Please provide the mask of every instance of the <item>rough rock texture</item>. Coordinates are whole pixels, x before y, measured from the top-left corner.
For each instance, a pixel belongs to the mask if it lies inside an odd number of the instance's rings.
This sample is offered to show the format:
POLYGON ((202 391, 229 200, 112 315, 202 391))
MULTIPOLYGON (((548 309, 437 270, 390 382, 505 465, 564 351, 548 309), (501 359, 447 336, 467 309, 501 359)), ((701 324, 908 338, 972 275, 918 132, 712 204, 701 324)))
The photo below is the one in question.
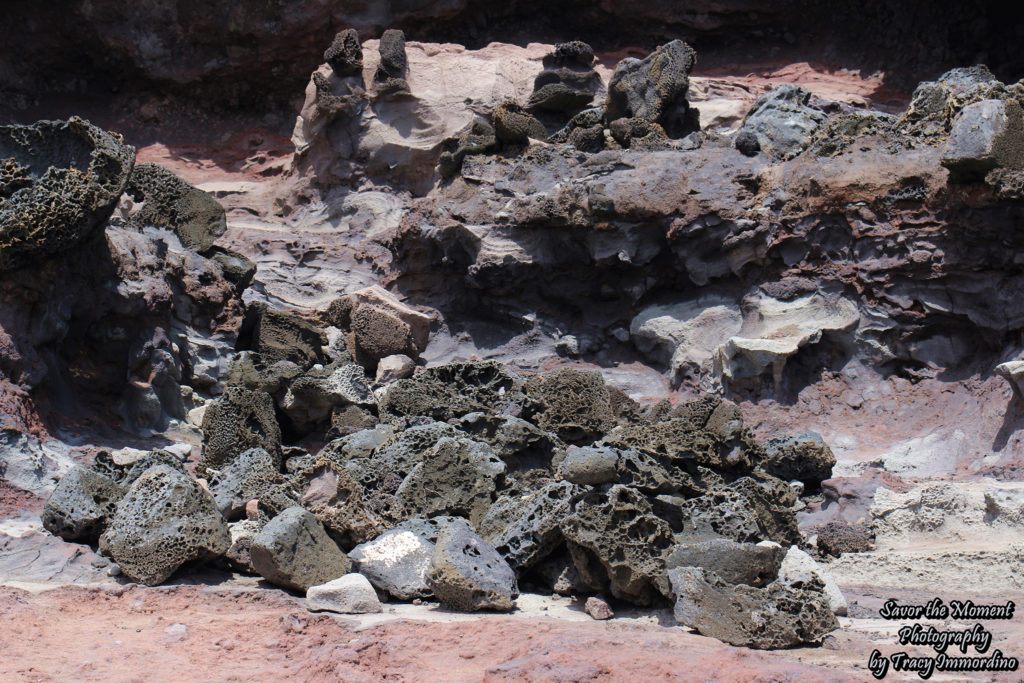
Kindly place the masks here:
POLYGON ((821 583, 830 607, 833 613, 840 616, 846 616, 848 608, 847 602, 842 593, 834 577, 825 567, 818 563, 807 553, 795 546, 791 546, 786 553, 778 572, 779 581, 790 583, 802 580, 801 577, 812 576, 821 583))
POLYGON ((696 629, 703 635, 713 637, 733 645, 761 649, 780 649, 816 641, 839 626, 830 608, 821 583, 814 578, 793 582, 776 581, 763 588, 754 588, 743 585, 729 585, 698 568, 689 567, 670 570, 669 576, 676 599, 674 614, 679 623, 696 629))
POLYGON ((765 442, 764 447, 765 454, 759 465, 766 472, 787 481, 798 480, 806 484, 810 491, 818 490, 822 481, 831 478, 836 461, 835 455, 819 434, 811 431, 794 436, 788 437, 775 437, 765 442))
POLYGON ((661 125, 671 137, 680 137, 699 128, 696 112, 690 110, 686 97, 689 86, 689 75, 695 62, 696 54, 692 48, 678 39, 657 48, 648 56, 642 60, 631 58, 624 59, 617 65, 609 83, 605 118, 608 123, 623 118, 638 118, 661 125))
POLYGON ((528 106, 531 110, 557 112, 570 117, 589 105, 602 86, 601 78, 593 68, 594 52, 590 46, 580 41, 558 44, 552 53, 543 58, 544 68, 534 81, 534 90, 528 101, 528 106))
POLYGON ((609 431, 614 424, 616 416, 613 412, 611 396, 600 373, 596 371, 565 368, 541 377, 532 378, 525 384, 525 392, 539 405, 531 410, 539 427, 555 433, 566 442, 589 442, 609 431))
POLYGON ((380 61, 374 76, 374 80, 377 90, 378 96, 387 96, 406 95, 410 92, 408 84, 405 79, 407 63, 405 48, 405 35, 401 30, 393 29, 387 29, 381 36, 379 46, 380 61))
POLYGON ((821 554, 839 557, 844 553, 866 552, 871 549, 872 543, 871 531, 863 524, 852 524, 842 521, 828 523, 818 530, 816 546, 821 554))
POLYGON ((45 256, 69 250, 81 244, 111 215, 132 171, 135 149, 124 144, 120 136, 105 132, 79 117, 73 117, 66 121, 42 121, 31 126, 0 126, 0 272, 22 267, 45 256))
MULTIPOLYGON (((199 252, 205 252, 214 246, 214 241, 226 231, 225 210, 212 196, 194 187, 171 171, 151 162, 135 165, 125 190, 138 202, 143 202, 141 208, 132 214, 129 220, 130 225, 139 228, 149 225, 168 228, 176 233, 184 246, 199 252)), ((239 273, 236 277, 236 282, 240 282, 244 277, 239 273)))
POLYGON ((758 149, 778 159, 792 158, 806 148, 817 129, 827 118, 823 112, 809 105, 811 93, 796 85, 783 85, 767 93, 757 100, 747 114, 740 130, 740 134, 753 134, 758 144, 758 149))
POLYGON ((399 381, 388 387, 387 391, 378 401, 381 413, 402 416, 424 415, 439 420, 446 420, 479 411, 498 413, 506 412, 524 400, 521 391, 522 380, 497 363, 473 363, 457 362, 431 368, 412 378, 399 381))
POLYGON ((986 99, 964 107, 953 122, 949 137, 942 149, 941 164, 950 170, 952 176, 960 180, 978 179, 997 167, 1024 168, 1024 115, 1018 102, 1011 100, 986 99))
POLYGON ((341 77, 360 75, 362 70, 363 55, 358 33, 355 29, 346 29, 337 33, 323 56, 324 61, 329 64, 337 75, 341 77))
POLYGON ((273 518, 252 540, 250 552, 252 568, 264 578, 274 584, 297 591, 304 592, 312 586, 322 584, 349 573, 350 563, 347 557, 329 537, 323 527, 311 513, 300 507, 290 507, 273 518))
POLYGON ((670 570, 680 567, 699 567, 730 584, 744 584, 757 587, 763 586, 775 580, 787 552, 778 543, 740 543, 726 538, 717 538, 704 541, 678 544, 672 547, 665 559, 666 568, 670 570))
POLYGON ((594 619, 600 621, 609 619, 614 617, 614 612, 605 600, 598 597, 594 596, 587 598, 584 607, 585 612, 594 619))
POLYGON ((311 611, 328 611, 346 614, 360 614, 381 612, 383 608, 375 590, 365 576, 357 573, 350 573, 322 584, 309 587, 306 592, 306 607, 311 611))
POLYGON ((354 570, 367 577, 374 586, 395 598, 401 600, 429 597, 432 593, 428 581, 435 548, 434 543, 409 529, 400 527, 385 532, 376 538, 353 548, 348 554, 354 570))
POLYGON ((41 515, 42 524, 48 531, 69 541, 91 542, 97 540, 116 511, 117 504, 124 494, 124 489, 108 477, 80 466, 74 466, 63 476, 44 506, 41 515))
POLYGON ((282 477, 272 455, 264 449, 259 447, 246 450, 224 462, 220 469, 209 478, 209 490, 214 499, 216 506, 230 522, 243 517, 248 501, 259 498, 271 487, 282 482, 282 477))
POLYGON ((218 469, 223 463, 252 448, 261 448, 271 454, 275 468, 280 470, 281 458, 281 435, 274 411, 273 401, 269 395, 263 392, 235 387, 230 387, 223 395, 207 405, 202 424, 206 437, 204 441, 202 465, 218 469))
MULTIPOLYGON (((652 514, 650 503, 637 491, 617 484, 605 492, 597 491, 590 493, 577 503, 573 514, 564 520, 561 528, 566 539, 590 552, 598 560, 610 583, 613 595, 642 604, 650 604, 658 594, 668 596, 669 589, 665 575, 664 553, 672 543, 672 534, 668 524, 652 514)), ((582 575, 589 571, 577 561, 576 566, 582 575)))
POLYGON ((314 514, 334 541, 344 548, 350 548, 378 536, 386 527, 385 522, 367 504, 365 491, 346 469, 332 461, 324 458, 318 458, 307 466, 300 469, 289 478, 290 490, 298 492, 298 501, 305 508, 314 514))
POLYGON ((184 562, 218 556, 227 551, 231 544, 227 525, 209 494, 187 475, 164 465, 157 465, 150 468, 133 483, 117 506, 117 510, 99 541, 100 549, 115 561, 127 577, 148 585, 155 585, 165 580, 184 562))
POLYGON ((322 347, 323 343, 322 332, 312 324, 296 315, 270 309, 264 304, 258 303, 248 308, 245 319, 239 332, 236 346, 238 350, 250 349, 258 353, 268 364, 280 361, 289 361, 298 365, 303 369, 323 360, 322 347))
POLYGON ((507 101, 500 104, 494 112, 494 129, 498 140, 508 145, 527 145, 531 139, 542 141, 547 140, 547 133, 542 123, 513 101, 507 101))
POLYGON ((495 550, 476 534, 462 521, 455 521, 444 526, 438 537, 429 578, 429 583, 434 594, 445 606, 458 611, 469 612, 485 609, 510 612, 514 607, 518 592, 515 573, 495 550))
POLYGON ((582 494, 583 489, 568 482, 552 482, 525 496, 498 498, 478 524, 478 531, 501 555, 513 570, 520 574, 552 552, 562 540, 560 524, 570 512, 575 498, 582 494))

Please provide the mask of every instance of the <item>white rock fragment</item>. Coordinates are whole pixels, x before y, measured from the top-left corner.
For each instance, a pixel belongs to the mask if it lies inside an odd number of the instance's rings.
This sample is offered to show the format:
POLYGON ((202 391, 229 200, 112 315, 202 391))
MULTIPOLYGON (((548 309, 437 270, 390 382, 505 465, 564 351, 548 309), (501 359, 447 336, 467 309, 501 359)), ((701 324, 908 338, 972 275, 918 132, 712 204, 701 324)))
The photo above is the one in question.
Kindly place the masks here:
POLYGON ((380 613, 383 607, 373 587, 365 576, 357 573, 350 573, 321 585, 313 586, 308 589, 306 595, 307 608, 311 611, 328 611, 346 614, 380 613))

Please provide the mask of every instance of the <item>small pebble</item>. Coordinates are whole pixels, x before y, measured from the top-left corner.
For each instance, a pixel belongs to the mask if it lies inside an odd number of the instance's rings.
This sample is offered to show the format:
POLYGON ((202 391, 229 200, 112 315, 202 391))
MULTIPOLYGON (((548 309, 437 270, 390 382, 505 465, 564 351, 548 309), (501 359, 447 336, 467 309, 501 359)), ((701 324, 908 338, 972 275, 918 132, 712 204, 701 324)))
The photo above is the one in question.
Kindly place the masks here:
POLYGON ((585 612, 596 620, 607 620, 614 616, 614 613, 606 601, 598 597, 589 597, 585 604, 585 612))

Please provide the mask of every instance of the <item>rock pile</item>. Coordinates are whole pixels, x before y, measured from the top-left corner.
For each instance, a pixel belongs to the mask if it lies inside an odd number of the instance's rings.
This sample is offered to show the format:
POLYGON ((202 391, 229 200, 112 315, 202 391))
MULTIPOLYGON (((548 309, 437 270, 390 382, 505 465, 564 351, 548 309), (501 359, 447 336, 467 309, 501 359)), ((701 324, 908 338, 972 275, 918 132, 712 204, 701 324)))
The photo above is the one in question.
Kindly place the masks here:
MULTIPOLYGON (((801 571, 784 573, 783 548, 802 541, 796 526, 797 492, 771 471, 816 487, 831 465, 829 449, 813 434, 759 444, 745 428, 736 406, 713 396, 673 407, 665 403, 642 409, 591 370, 568 368, 529 378, 494 362, 462 362, 439 366, 376 387, 344 350, 318 364, 317 326, 297 318, 263 309, 247 345, 235 358, 246 369, 230 374, 224 394, 208 405, 203 453, 193 480, 174 456, 154 451, 126 467, 102 457, 92 469, 76 468, 63 479, 42 514, 46 528, 70 540, 95 540, 130 580, 159 584, 186 561, 217 557, 289 590, 309 591, 311 608, 353 612, 380 609, 368 584, 392 601, 431 598, 459 611, 514 609, 520 585, 582 597, 598 593, 641 606, 675 601, 679 622, 736 644, 779 648, 816 639, 837 626, 824 584, 801 571), (299 425, 338 435, 317 454, 284 444, 299 425), (368 426, 337 426, 328 416, 353 405, 364 413, 368 426), (297 402, 318 406, 295 420, 297 402), (756 629, 747 610, 755 610, 768 624, 756 629), (370 582, 342 579, 352 570, 370 582)), ((601 619, 611 615, 608 604, 592 611, 601 619)))

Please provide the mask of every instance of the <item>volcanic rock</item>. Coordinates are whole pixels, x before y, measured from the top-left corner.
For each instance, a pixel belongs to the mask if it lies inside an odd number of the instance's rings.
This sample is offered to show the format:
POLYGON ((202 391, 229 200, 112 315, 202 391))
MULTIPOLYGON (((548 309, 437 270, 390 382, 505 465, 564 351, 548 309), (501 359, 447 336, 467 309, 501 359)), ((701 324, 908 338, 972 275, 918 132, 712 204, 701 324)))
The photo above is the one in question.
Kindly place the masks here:
POLYGON ((469 612, 485 609, 510 612, 514 607, 518 592, 515 573, 502 557, 463 521, 455 521, 446 525, 439 534, 432 562, 429 583, 434 594, 446 607, 463 612, 469 612))
POLYGON ((599 371, 564 368, 542 376, 533 377, 525 383, 525 391, 537 404, 529 409, 533 420, 541 429, 555 433, 563 440, 570 443, 591 442, 611 429, 615 421, 609 392, 599 371))
MULTIPOLYGON (((225 209, 212 196, 194 187, 171 171, 153 163, 145 163, 134 166, 126 191, 137 201, 143 203, 140 209, 131 216, 129 225, 140 229, 148 225, 169 228, 177 234, 184 246, 199 252, 205 252, 214 246, 214 241, 226 231, 225 209)), ((234 281, 237 285, 244 278, 244 273, 238 273, 234 281)), ((246 267, 240 263, 240 268, 246 267)))
POLYGON ((379 96, 395 96, 409 93, 409 85, 405 78, 407 63, 407 58, 405 48, 405 35, 401 30, 393 29, 388 29, 380 36, 379 49, 380 60, 374 76, 374 80, 379 96))
POLYGON ((272 455, 275 468, 280 469, 281 461, 281 433, 275 415, 273 402, 268 393, 235 387, 229 387, 224 394, 208 404, 203 419, 204 444, 201 466, 219 469, 223 463, 252 448, 262 448, 272 455))
POLYGON ((41 515, 42 524, 48 531, 69 541, 91 542, 97 540, 116 511, 117 504, 125 493, 124 489, 109 478, 97 472, 75 465, 63 476, 44 506, 41 515))
MULTIPOLYGON (((668 524, 652 514, 651 505, 637 490, 617 484, 607 491, 592 491, 577 503, 573 514, 564 520, 561 528, 566 539, 592 553, 602 566, 610 582, 613 595, 640 604, 650 604, 658 594, 668 596, 669 589, 665 576, 664 554, 674 541, 668 524)), ((577 568, 584 577, 590 572, 577 561, 577 568)))
POLYGON ((513 570, 520 574, 552 552, 563 539, 560 526, 564 519, 571 513, 573 501, 583 493, 583 489, 569 482, 551 482, 529 494, 520 496, 503 496, 497 499, 478 524, 478 531, 501 555, 513 570))
POLYGON ((672 547, 665 560, 667 569, 671 570, 680 567, 699 567, 730 584, 744 584, 757 587, 763 586, 773 581, 778 577, 780 567, 787 552, 777 543, 741 543, 725 538, 714 538, 702 541, 680 543, 672 547))
POLYGON ((350 573, 320 585, 311 586, 306 592, 306 606, 311 611, 328 611, 346 614, 378 613, 382 611, 382 605, 373 587, 364 575, 356 573, 350 573))
POLYGON ((764 471, 786 481, 798 480, 807 485, 809 491, 816 491, 824 480, 831 478, 836 459, 830 448, 817 432, 806 432, 795 436, 775 437, 765 442, 764 447, 765 455, 759 464, 764 471))
POLYGON ((788 159, 798 154, 806 148, 817 128, 825 122, 828 117, 822 111, 809 105, 811 93, 799 86, 788 84, 777 87, 761 96, 750 109, 740 129, 739 134, 751 133, 756 137, 759 149, 777 159, 788 159))
POLYGON ((1020 104, 1014 100, 987 99, 965 106, 955 119, 948 139, 942 149, 941 164, 950 170, 951 178, 958 180, 979 179, 996 167, 1024 168, 1024 117, 1020 104))
POLYGON ((314 514, 334 541, 344 548, 349 548, 374 538, 386 529, 385 522, 367 506, 366 496, 361 486, 346 469, 330 460, 320 457, 311 464, 297 471, 290 479, 290 487, 299 493, 299 503, 314 514))
POLYGON ((250 553, 252 568, 269 582, 293 590, 304 592, 312 586, 321 584, 346 574, 350 571, 350 563, 347 557, 329 537, 323 527, 310 512, 300 507, 290 507, 273 518, 252 540, 250 553))
POLYGON ((224 556, 230 567, 236 571, 248 574, 257 574, 251 563, 251 549, 252 541, 264 525, 256 520, 246 519, 228 524, 231 541, 231 544, 224 556))
POLYGON ((640 118, 663 127, 670 137, 681 137, 699 128, 695 110, 691 111, 686 98, 689 87, 689 75, 695 61, 695 51, 679 39, 657 48, 643 60, 627 58, 618 63, 609 83, 605 119, 607 123, 623 118, 640 118))
POLYGON ((585 612, 595 620, 606 620, 613 617, 614 613, 606 601, 593 595, 586 600, 584 608, 585 612))
POLYGON ((847 603, 835 579, 830 572, 814 560, 811 556, 794 545, 787 551, 778 572, 778 580, 785 583, 792 583, 807 579, 810 575, 821 583, 829 605, 833 613, 840 616, 846 616, 848 607, 847 603))
POLYGON ((399 379, 404 379, 412 376, 416 366, 414 360, 408 356, 401 354, 394 354, 382 358, 377 365, 376 375, 375 380, 377 384, 386 384, 399 379))
POLYGON ((259 447, 249 449, 226 461, 209 479, 209 490, 214 499, 216 506, 229 521, 237 520, 244 515, 246 503, 251 500, 260 498, 269 488, 282 482, 282 478, 271 454, 264 449, 259 447))
POLYGON ((257 302, 249 307, 238 336, 237 349, 256 351, 268 365, 280 361, 289 361, 298 365, 304 370, 316 363, 323 361, 322 348, 324 341, 322 332, 309 322, 295 315, 269 309, 265 304, 257 302))
POLYGON ((147 585, 156 585, 165 580, 184 562, 222 555, 232 545, 226 522, 209 494, 187 475, 165 465, 155 465, 147 470, 131 485, 99 540, 100 549, 115 561, 126 576, 147 585))
POLYGON ((80 244, 111 215, 126 185, 134 163, 134 148, 123 144, 120 136, 105 132, 79 117, 73 117, 66 121, 42 121, 29 126, 0 126, 0 272, 22 267, 42 257, 69 250, 80 244))
POLYGON ((401 600, 429 597, 431 593, 428 579, 435 549, 435 543, 403 526, 399 526, 384 533, 372 540, 357 546, 348 554, 354 570, 367 577, 376 587, 401 600))
POLYGON ((499 414, 511 412, 523 403, 522 380, 512 374, 498 362, 455 362, 429 368, 415 377, 398 381, 388 387, 386 393, 377 400, 382 415, 409 416, 421 415, 444 421, 474 412, 485 412, 499 414))
POLYGON ((818 531, 816 544, 820 553, 838 558, 844 553, 850 553, 865 552, 871 549, 872 543, 871 532, 865 524, 851 524, 844 521, 828 522, 818 531))
POLYGON ((542 123, 516 103, 512 101, 505 101, 499 105, 494 114, 494 128, 497 139, 508 145, 528 145, 530 138, 544 142, 547 138, 547 133, 542 123))
POLYGON ((528 101, 528 108, 535 111, 552 111, 572 116, 590 104, 602 85, 600 77, 593 68, 594 54, 590 46, 580 41, 557 44, 555 50, 543 58, 544 70, 534 79, 534 90, 528 101))
POLYGON ((552 464, 552 460, 560 450, 562 446, 556 438, 523 419, 508 415, 497 415, 480 412, 465 414, 455 422, 460 429, 468 434, 474 439, 488 444, 506 464, 510 470, 517 471, 546 468, 552 464))
POLYGON ((680 624, 696 629, 703 635, 713 637, 733 645, 758 649, 780 649, 813 642, 840 626, 830 608, 822 583, 814 578, 792 582, 776 581, 763 588, 729 584, 699 568, 683 567, 669 571, 669 576, 676 599, 674 614, 680 624))
POLYGON ((363 55, 357 31, 350 28, 337 32, 331 44, 324 53, 323 58, 325 62, 331 66, 337 76, 341 77, 354 76, 360 76, 362 71, 363 55))

